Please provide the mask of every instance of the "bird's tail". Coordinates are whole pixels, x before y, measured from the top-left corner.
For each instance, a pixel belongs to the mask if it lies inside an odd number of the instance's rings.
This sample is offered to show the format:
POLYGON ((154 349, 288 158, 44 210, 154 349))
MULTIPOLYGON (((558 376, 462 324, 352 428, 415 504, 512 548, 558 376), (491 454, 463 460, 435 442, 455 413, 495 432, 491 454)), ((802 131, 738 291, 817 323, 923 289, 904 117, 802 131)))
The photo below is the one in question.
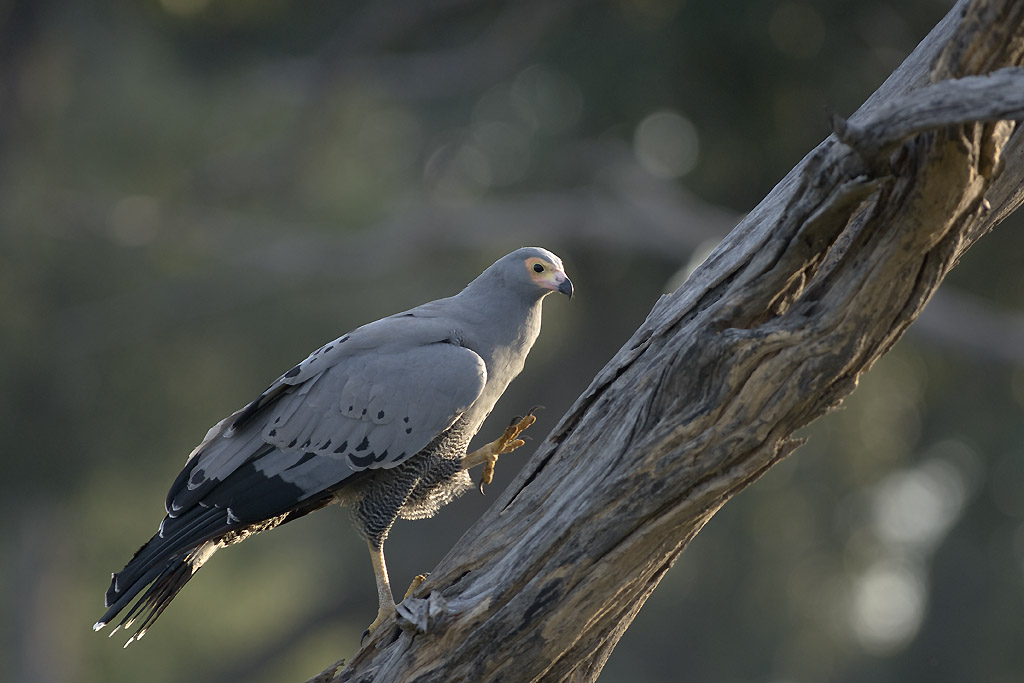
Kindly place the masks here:
POLYGON ((251 535, 303 516, 328 504, 333 500, 333 494, 328 490, 300 503, 291 509, 250 522, 233 519, 229 511, 217 506, 196 505, 175 517, 166 517, 161 524, 158 533, 139 549, 125 567, 113 576, 105 597, 106 612, 94 625, 94 630, 101 630, 134 600, 136 600, 110 635, 122 627, 129 628, 138 620, 140 624, 125 646, 142 637, 176 595, 218 548, 239 542, 251 535))
MULTIPOLYGON (((141 638, 188 581, 219 547, 215 542, 207 541, 184 555, 180 555, 153 566, 139 575, 137 568, 133 566, 140 555, 145 555, 145 545, 121 572, 112 576, 111 587, 107 594, 108 611, 92 626, 97 631, 103 628, 123 610, 141 593, 142 594, 120 620, 119 624, 110 632, 111 636, 121 628, 129 629, 139 620, 139 625, 124 647, 141 638), (127 574, 133 577, 131 585, 119 586, 120 579, 127 574)), ((151 543, 159 538, 155 536, 151 543)))

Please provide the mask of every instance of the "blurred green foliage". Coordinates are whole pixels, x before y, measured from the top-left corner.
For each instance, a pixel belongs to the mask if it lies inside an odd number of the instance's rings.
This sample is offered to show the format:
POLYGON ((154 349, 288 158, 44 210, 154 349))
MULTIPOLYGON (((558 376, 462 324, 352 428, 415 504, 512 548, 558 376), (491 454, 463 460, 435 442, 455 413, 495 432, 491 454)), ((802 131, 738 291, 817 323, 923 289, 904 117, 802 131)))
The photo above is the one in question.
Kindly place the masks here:
MULTIPOLYGON (((369 562, 342 511, 324 512, 222 554, 185 590, 147 638, 127 650, 91 631, 109 577, 156 528, 166 487, 207 428, 320 343, 364 322, 455 291, 508 248, 538 242, 562 255, 580 294, 571 304, 549 301, 542 340, 485 432, 531 404, 548 405, 536 430, 548 429, 643 318, 672 275, 755 203, 828 131, 823 108, 852 112, 948 10, 947 2, 616 0, 301 2, 243 0, 6 0, 0 6, 0 362, 2 564, 0 677, 19 682, 300 681, 353 651, 376 606, 369 562)), ((1002 341, 977 333, 967 347, 933 331, 958 324, 940 316, 881 361, 842 409, 807 430, 811 442, 719 512, 667 576, 611 658, 602 681, 1017 681, 1024 672, 1024 458, 1020 415, 1024 400, 1024 356, 991 352, 1002 341)), ((1014 329, 1024 290, 1021 232, 1006 226, 978 244, 947 283, 1014 329)), ((387 547, 395 585, 434 565, 489 501, 470 494, 429 521, 399 524, 387 547)), ((497 486, 511 479, 519 454, 498 468, 497 486)))

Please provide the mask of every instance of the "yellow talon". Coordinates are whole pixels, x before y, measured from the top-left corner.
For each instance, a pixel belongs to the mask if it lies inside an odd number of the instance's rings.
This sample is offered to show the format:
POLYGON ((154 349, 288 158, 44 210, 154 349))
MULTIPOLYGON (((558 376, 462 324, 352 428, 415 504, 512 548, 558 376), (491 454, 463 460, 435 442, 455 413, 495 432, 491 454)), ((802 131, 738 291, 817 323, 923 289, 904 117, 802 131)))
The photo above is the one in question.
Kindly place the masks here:
POLYGON ((371 635, 388 619, 393 617, 395 613, 395 609, 394 606, 386 607, 382 606, 378 611, 377 615, 373 622, 365 629, 360 639, 360 645, 362 646, 371 635))
POLYGON ((497 455, 490 455, 488 458, 481 475, 481 479, 479 489, 482 494, 485 485, 488 485, 492 482, 496 464, 498 459, 497 455))
POLYGON ((482 494, 485 485, 489 485, 493 479, 495 467, 499 455, 509 453, 526 444, 524 439, 518 438, 521 433, 536 421, 534 413, 540 406, 535 406, 525 416, 514 418, 511 424, 499 438, 464 457, 462 463, 464 469, 469 469, 483 463, 484 465, 479 488, 482 494))

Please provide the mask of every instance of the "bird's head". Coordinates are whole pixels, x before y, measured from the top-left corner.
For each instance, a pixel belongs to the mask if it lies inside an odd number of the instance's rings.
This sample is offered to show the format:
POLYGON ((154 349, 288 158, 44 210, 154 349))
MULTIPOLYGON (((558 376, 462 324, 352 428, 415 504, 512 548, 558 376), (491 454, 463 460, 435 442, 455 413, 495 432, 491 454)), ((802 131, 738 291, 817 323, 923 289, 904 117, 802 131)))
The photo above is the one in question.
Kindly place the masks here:
POLYGON ((474 296, 500 288, 527 302, 535 302, 552 292, 559 292, 572 298, 574 286, 565 273, 561 259, 550 251, 539 247, 524 247, 506 255, 487 268, 483 273, 466 287, 464 294, 474 296))
POLYGON ((573 284, 566 274, 561 259, 553 253, 540 247, 524 247, 504 257, 497 263, 508 262, 502 265, 510 271, 508 280, 521 282, 533 288, 539 288, 539 296, 543 296, 553 291, 565 294, 571 299, 573 292, 573 284))

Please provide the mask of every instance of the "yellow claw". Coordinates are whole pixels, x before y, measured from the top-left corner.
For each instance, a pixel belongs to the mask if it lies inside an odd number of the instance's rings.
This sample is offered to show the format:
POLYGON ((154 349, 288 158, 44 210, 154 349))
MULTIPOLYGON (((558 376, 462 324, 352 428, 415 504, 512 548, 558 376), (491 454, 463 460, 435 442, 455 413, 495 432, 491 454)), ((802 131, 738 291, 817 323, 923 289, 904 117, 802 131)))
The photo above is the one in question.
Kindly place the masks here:
POLYGON ((467 469, 478 464, 484 464, 479 489, 482 494, 485 485, 489 485, 493 480, 495 466, 500 455, 509 453, 526 444, 524 439, 518 438, 522 432, 536 422, 536 417, 533 413, 539 406, 533 408, 523 417, 516 417, 499 438, 463 458, 463 466, 467 469))

